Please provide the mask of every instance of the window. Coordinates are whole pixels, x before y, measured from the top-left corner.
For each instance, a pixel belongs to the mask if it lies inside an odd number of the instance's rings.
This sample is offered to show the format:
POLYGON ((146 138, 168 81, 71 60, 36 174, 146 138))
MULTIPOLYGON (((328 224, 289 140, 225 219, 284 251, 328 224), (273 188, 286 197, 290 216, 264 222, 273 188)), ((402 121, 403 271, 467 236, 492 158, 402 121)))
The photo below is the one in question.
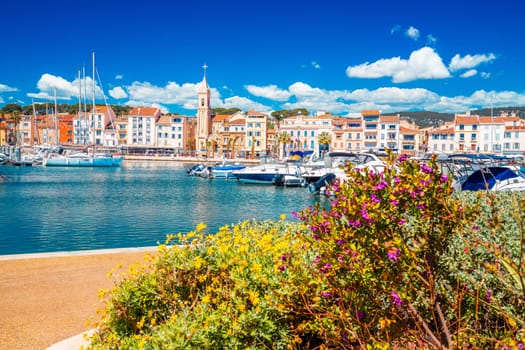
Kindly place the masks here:
POLYGON ((465 126, 462 124, 459 125, 459 130, 465 130, 465 126))

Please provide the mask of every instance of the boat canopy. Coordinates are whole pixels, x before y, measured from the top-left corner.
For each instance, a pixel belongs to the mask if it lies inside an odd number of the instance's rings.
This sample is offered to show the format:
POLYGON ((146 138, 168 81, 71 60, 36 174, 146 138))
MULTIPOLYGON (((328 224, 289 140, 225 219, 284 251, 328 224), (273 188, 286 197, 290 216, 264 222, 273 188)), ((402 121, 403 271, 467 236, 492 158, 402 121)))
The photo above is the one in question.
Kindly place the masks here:
POLYGON ((518 177, 516 173, 509 168, 505 167, 494 166, 494 167, 483 168, 475 171, 465 180, 461 186, 463 190, 469 190, 473 191, 491 189, 496 183, 496 182, 518 177))

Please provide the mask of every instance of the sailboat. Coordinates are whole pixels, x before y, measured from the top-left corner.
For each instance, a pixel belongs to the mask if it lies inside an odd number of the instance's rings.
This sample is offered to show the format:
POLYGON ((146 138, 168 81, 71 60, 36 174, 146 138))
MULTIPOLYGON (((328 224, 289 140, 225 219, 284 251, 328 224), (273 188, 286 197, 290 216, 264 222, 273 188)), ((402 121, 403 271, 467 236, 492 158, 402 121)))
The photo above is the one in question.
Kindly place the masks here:
MULTIPOLYGON (((95 139, 95 133, 92 129, 93 137, 93 147, 86 150, 80 150, 73 148, 68 148, 64 146, 58 146, 50 152, 46 158, 42 161, 44 166, 67 167, 117 167, 121 165, 122 161, 122 157, 113 155, 105 152, 97 152, 95 139)), ((95 123, 96 106, 95 103, 95 84, 96 80, 95 75, 95 56, 94 52, 92 56, 93 66, 93 97, 91 119, 90 123, 93 127, 95 123)))

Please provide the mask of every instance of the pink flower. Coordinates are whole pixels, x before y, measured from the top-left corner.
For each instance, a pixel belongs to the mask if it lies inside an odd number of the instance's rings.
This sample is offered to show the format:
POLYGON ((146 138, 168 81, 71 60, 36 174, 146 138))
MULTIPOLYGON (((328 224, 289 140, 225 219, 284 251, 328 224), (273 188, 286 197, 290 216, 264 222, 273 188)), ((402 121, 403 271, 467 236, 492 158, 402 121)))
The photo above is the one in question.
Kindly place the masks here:
POLYGON ((397 263, 399 259, 401 252, 400 250, 396 248, 397 249, 391 250, 387 253, 387 255, 389 260, 395 263, 397 263))
POLYGON ((403 300, 402 299, 396 291, 392 291, 391 294, 391 299, 394 305, 397 306, 401 306, 403 304, 403 300))

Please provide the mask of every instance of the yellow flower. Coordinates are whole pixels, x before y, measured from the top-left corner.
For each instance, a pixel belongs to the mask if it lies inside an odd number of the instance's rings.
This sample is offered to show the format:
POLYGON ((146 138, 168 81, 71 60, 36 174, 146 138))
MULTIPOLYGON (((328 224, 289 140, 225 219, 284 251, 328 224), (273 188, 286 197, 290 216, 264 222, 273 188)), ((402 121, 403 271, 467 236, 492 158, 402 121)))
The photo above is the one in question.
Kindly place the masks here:
POLYGON ((248 291, 249 299, 252 304, 256 306, 257 305, 260 303, 260 299, 257 293, 256 292, 248 291))
POLYGON ((286 219, 286 215, 284 214, 280 214, 280 220, 285 220, 286 219))
POLYGON ((138 321, 136 325, 137 329, 142 329, 144 325, 145 321, 145 317, 143 315, 141 319, 139 322, 138 321))
POLYGON ((200 269, 200 267, 206 265, 206 260, 202 259, 200 256, 196 256, 194 260, 195 268, 200 269))
POLYGON ((208 294, 204 296, 201 301, 203 302, 201 303, 208 304, 209 304, 211 300, 210 296, 208 294))
POLYGON ((199 232, 203 230, 207 227, 206 224, 202 223, 199 223, 197 226, 195 231, 198 233, 199 232))

